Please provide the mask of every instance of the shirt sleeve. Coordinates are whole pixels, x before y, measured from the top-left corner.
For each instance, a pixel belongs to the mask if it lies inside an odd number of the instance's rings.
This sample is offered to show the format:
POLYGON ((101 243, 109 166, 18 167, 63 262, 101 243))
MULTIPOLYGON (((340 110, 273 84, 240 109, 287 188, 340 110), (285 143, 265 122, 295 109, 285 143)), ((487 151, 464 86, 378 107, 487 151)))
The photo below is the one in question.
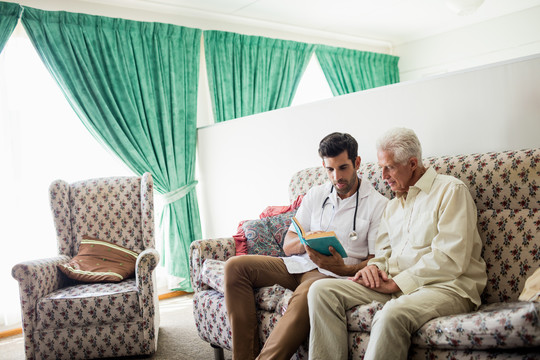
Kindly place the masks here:
POLYGON ((475 239, 477 215, 475 205, 467 188, 463 185, 453 185, 443 194, 438 212, 437 233, 430 243, 431 250, 422 256, 416 264, 402 271, 392 278, 404 294, 408 294, 420 287, 426 285, 454 280, 466 271, 470 261, 475 239))
POLYGON ((375 257, 369 260, 367 265, 376 265, 379 269, 388 273, 388 260, 392 253, 392 250, 390 244, 390 239, 388 231, 388 224, 386 216, 387 207, 385 207, 378 227, 378 233, 375 245, 375 257))

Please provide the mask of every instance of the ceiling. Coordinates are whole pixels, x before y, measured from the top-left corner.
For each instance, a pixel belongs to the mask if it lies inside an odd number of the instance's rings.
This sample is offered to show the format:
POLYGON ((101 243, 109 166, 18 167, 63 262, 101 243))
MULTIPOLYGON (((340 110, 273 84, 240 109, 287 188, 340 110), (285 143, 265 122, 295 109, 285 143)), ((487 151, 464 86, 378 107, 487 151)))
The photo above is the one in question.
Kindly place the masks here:
MULTIPOLYGON (((540 0, 486 0, 472 15, 460 16, 450 10, 446 4, 447 0, 80 0, 88 3, 113 5, 126 8, 178 15, 209 20, 217 19, 221 21, 250 23, 260 27, 276 28, 283 27, 289 31, 293 30, 331 33, 337 36, 386 42, 393 46, 485 21, 538 6, 540 6, 540 0)), ((464 2, 481 0, 452 0, 464 2)))

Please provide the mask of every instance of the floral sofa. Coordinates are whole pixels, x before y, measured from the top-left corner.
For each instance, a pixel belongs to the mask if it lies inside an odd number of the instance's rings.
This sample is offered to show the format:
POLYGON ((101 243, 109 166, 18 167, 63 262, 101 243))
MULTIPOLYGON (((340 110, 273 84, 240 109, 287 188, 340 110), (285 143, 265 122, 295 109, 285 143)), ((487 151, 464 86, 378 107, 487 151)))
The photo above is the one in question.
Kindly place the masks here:
MULTIPOLYGON (((438 173, 453 175, 467 184, 477 206, 479 231, 484 244, 483 255, 487 265, 488 283, 482 295, 483 304, 476 312, 437 318, 428 322, 413 335, 409 359, 540 359, 540 326, 538 317, 540 303, 518 300, 526 279, 540 266, 540 148, 516 151, 436 157, 425 159, 425 164, 433 167, 438 173)), ((195 291, 193 309, 196 324, 200 337, 216 348, 231 349, 231 335, 223 294, 223 264, 229 258, 238 254, 239 241, 232 237, 201 240, 192 242, 190 252, 191 280, 195 291)), ((247 241, 247 252, 280 255, 281 238, 290 220, 290 212, 262 219, 243 223, 247 241), (247 229, 245 225, 255 223, 256 227, 247 229), (271 244, 265 250, 264 242, 271 244)), ((266 340, 274 325, 285 311, 292 292, 278 285, 256 289, 260 338, 261 344, 266 340)), ((354 307, 347 312, 350 359, 362 359, 369 339, 371 322, 374 314, 383 305, 375 302, 368 305, 354 307)), ((327 181, 325 170, 321 167, 301 170, 293 176, 289 186, 289 196, 292 201, 315 185, 327 181)), ((382 180, 380 170, 375 163, 361 164, 359 172, 384 195, 390 198, 394 195, 382 180)), ((307 359, 307 347, 305 343, 294 355, 294 359, 307 359)))

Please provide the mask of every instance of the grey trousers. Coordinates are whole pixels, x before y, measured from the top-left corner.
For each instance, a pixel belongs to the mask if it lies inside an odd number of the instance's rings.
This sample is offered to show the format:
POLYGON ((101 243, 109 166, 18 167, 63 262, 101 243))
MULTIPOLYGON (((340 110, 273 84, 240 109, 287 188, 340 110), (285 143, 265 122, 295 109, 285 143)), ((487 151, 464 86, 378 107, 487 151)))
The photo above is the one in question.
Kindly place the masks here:
POLYGON ((309 344, 309 360, 348 359, 348 340, 346 311, 354 306, 362 304, 368 304, 374 301, 385 303, 384 308, 375 314, 371 327, 370 338, 364 359, 407 359, 408 350, 410 345, 411 334, 420 328, 426 322, 436 317, 473 311, 474 305, 470 300, 462 297, 450 290, 432 287, 425 287, 407 295, 400 293, 391 295, 379 293, 354 282, 350 280, 332 279, 322 279, 312 284, 308 293, 308 303, 311 328, 309 344))

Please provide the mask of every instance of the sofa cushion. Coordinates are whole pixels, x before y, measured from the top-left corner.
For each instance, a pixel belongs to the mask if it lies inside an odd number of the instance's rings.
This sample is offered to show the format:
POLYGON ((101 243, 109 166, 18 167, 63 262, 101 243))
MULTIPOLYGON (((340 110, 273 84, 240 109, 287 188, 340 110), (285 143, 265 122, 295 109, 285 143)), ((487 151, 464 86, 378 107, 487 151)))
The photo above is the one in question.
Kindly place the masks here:
POLYGON ((203 264, 200 276, 201 276, 201 283, 206 285, 215 290, 223 294, 224 294, 224 269, 225 261, 215 260, 211 259, 207 259, 203 264))
POLYGON ((539 316, 540 304, 533 302, 514 302, 510 303, 498 303, 481 306, 479 310, 471 313, 440 317, 429 321, 417 331, 412 340, 413 344, 422 347, 434 347, 446 349, 489 349, 493 348, 502 349, 537 346, 540 338, 540 329, 539 316))
POLYGON ((281 286, 282 285, 274 284, 276 285, 261 288, 257 289, 255 297, 258 308, 264 310, 279 313, 280 315, 284 314, 287 308, 289 299, 292 295, 293 291, 292 291, 281 286))
POLYGON ((384 304, 374 301, 369 304, 356 306, 350 309, 346 313, 347 321, 347 325, 348 331, 357 331, 368 332, 371 330, 371 326, 373 318, 376 312, 382 308, 384 304))
POLYGON ((257 220, 251 220, 244 222, 242 226, 246 239, 248 254, 266 255, 273 256, 286 256, 282 248, 284 237, 288 230, 293 216, 295 215, 295 211, 290 212, 257 220))
POLYGON ((140 320, 139 296, 135 279, 129 279, 120 283, 108 283, 80 284, 55 291, 39 299, 36 305, 36 313, 37 317, 36 330, 110 324, 120 322, 135 322, 140 320))

